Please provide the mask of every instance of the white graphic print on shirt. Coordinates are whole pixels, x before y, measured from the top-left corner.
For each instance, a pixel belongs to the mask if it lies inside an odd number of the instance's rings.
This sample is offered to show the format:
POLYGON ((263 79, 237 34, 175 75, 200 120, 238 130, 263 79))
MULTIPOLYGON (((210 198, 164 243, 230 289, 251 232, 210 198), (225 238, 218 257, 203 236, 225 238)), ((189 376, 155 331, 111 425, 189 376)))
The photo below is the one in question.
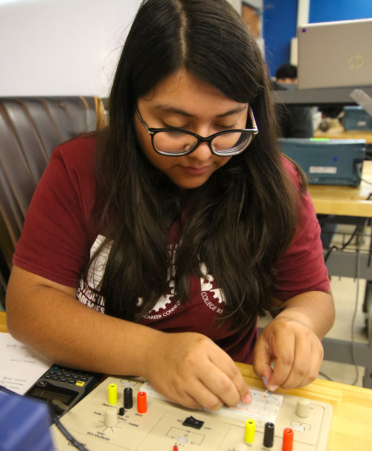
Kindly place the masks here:
MULTIPOLYGON (((103 297, 95 293, 95 290, 99 289, 104 273, 111 245, 107 244, 101 249, 100 253, 90 267, 88 271, 87 283, 86 285, 83 277, 80 278, 79 285, 77 291, 77 299, 85 305, 93 309, 103 313, 105 312, 104 301, 103 297)), ((102 235, 98 235, 90 251, 90 256, 92 256, 102 244, 106 238, 102 235)))
MULTIPOLYGON (((101 284, 111 247, 111 243, 106 243, 101 249, 99 254, 94 261, 88 271, 87 284, 81 276, 77 293, 77 299, 84 304, 91 308, 100 312, 105 313, 105 301, 103 297, 98 295, 95 291, 99 289, 101 284)), ((175 276, 175 254, 178 246, 168 245, 168 254, 172 263, 168 269, 167 279, 169 286, 169 293, 161 297, 157 302, 151 311, 144 315, 144 319, 151 320, 158 320, 169 316, 179 307, 180 303, 177 299, 174 288, 175 284, 174 280, 175 276)), ((209 274, 206 265, 200 262, 200 268, 204 278, 200 278, 201 290, 201 296, 205 305, 210 309, 220 314, 223 313, 224 298, 221 290, 213 285, 214 277, 209 274)), ((106 237, 98 235, 90 251, 90 257, 94 254, 104 241, 106 237)), ((142 305, 143 299, 139 297, 137 305, 142 305)))

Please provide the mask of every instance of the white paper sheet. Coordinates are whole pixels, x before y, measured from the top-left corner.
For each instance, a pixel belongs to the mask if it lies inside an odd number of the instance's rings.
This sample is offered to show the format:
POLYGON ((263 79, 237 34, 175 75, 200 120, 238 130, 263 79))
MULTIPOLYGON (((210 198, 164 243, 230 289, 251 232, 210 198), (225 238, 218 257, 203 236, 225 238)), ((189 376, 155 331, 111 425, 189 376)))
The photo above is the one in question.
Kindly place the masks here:
POLYGON ((0 333, 0 385, 10 390, 19 394, 24 394, 47 370, 53 364, 37 355, 23 344, 17 341, 8 333, 0 333))

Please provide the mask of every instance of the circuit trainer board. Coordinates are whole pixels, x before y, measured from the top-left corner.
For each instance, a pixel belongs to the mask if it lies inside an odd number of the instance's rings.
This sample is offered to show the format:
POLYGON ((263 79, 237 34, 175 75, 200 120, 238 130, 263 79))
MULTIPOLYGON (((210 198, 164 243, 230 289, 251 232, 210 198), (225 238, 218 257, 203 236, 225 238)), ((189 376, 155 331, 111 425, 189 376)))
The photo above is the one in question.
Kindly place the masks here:
MULTIPOLYGON (((153 389, 150 384, 139 378, 121 378, 109 377, 85 398, 64 415, 61 421, 68 431, 90 451, 260 451, 264 450, 283 451, 327 451, 332 415, 332 408, 330 404, 283 394, 264 395, 264 390, 251 389, 253 401, 247 406, 243 405, 232 408, 223 408, 216 412, 188 409, 167 400, 153 389), (291 435, 292 443, 284 441, 291 435), (133 400, 126 398, 129 391, 133 400), (247 433, 248 425, 251 429, 247 433), (272 437, 267 437, 270 432, 272 437)), ((73 449, 70 444, 55 426, 51 426, 56 451, 67 451, 73 449)))

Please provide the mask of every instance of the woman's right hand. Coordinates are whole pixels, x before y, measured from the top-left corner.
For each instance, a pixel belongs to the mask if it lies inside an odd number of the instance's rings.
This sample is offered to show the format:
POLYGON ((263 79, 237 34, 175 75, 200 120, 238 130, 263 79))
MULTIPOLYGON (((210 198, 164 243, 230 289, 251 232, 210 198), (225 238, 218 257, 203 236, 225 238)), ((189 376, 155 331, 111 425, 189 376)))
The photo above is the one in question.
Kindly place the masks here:
POLYGON ((161 333, 157 335, 157 339, 149 346, 142 376, 146 377, 156 390, 171 400, 189 408, 194 408, 202 407, 209 410, 218 410, 224 403, 228 406, 235 406, 241 401, 246 404, 252 400, 249 389, 236 365, 230 357, 209 338, 199 333, 161 333))

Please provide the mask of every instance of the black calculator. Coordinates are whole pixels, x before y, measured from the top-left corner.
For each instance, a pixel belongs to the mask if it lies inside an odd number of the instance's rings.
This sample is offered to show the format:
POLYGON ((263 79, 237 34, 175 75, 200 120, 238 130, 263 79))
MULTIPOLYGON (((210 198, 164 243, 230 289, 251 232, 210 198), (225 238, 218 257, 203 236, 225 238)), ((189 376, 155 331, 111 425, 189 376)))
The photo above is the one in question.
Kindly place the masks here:
POLYGON ((60 417, 78 402, 94 388, 96 384, 102 380, 104 376, 102 374, 77 370, 58 365, 53 365, 24 395, 45 401, 56 401, 57 406, 60 406, 58 413, 60 417))

